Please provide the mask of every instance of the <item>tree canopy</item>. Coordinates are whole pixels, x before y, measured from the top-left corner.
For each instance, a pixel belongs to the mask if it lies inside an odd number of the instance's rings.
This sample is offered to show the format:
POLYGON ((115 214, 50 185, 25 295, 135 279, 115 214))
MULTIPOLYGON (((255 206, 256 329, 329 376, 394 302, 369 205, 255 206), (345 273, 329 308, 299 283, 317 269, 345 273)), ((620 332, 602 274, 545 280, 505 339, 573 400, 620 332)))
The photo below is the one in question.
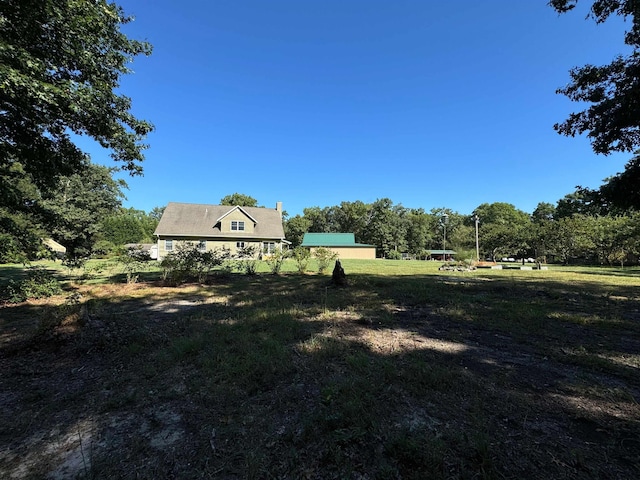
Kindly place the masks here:
POLYGON ((121 162, 123 169, 140 174, 145 145, 141 142, 153 127, 147 122, 136 118, 130 113, 131 99, 116 92, 122 75, 130 72, 128 65, 136 55, 152 53, 149 43, 129 39, 119 28, 131 20, 118 5, 103 0, 89 1, 55 0, 3 0, 0 9, 0 81, 2 88, 0 99, 0 159, 3 170, 18 161, 38 185, 60 174, 69 174, 79 167, 85 155, 72 141, 71 134, 88 135, 110 150, 114 159, 121 162))
MULTIPOLYGON (((154 129, 150 123, 136 118, 131 112, 131 99, 117 92, 121 76, 130 73, 129 64, 138 54, 149 55, 152 47, 147 43, 129 39, 120 29, 131 20, 118 5, 102 0, 85 1, 65 0, 2 0, 0 8, 0 234, 11 236, 15 245, 22 244, 22 250, 33 254, 33 242, 24 240, 42 234, 28 233, 25 226, 37 224, 42 230, 51 232, 61 225, 46 223, 47 217, 42 215, 61 188, 61 179, 73 179, 73 175, 84 174, 95 180, 96 175, 86 154, 76 145, 75 136, 88 136, 110 152, 121 168, 133 174, 141 174, 145 136, 154 129)), ((105 187, 110 188, 110 175, 101 175, 105 187)))
POLYGON ((243 194, 239 193, 233 193, 235 194, 228 195, 224 197, 220 200, 220 205, 237 206, 257 207, 258 203, 256 199, 248 195, 243 194))
MULTIPOLYGON (((602 66, 587 65, 573 68, 570 72, 571 82, 557 91, 573 101, 588 103, 592 105, 581 112, 571 114, 564 122, 556 124, 554 128, 563 135, 573 136, 587 132, 595 153, 608 154, 615 151, 630 152, 640 146, 640 105, 638 101, 640 93, 640 18, 637 0, 593 0, 589 16, 597 23, 603 23, 614 14, 631 19, 631 28, 624 34, 624 43, 632 48, 632 53, 625 55, 619 54, 610 64, 602 66)), ((548 3, 559 13, 565 13, 575 8, 579 0, 552 0, 548 3)))

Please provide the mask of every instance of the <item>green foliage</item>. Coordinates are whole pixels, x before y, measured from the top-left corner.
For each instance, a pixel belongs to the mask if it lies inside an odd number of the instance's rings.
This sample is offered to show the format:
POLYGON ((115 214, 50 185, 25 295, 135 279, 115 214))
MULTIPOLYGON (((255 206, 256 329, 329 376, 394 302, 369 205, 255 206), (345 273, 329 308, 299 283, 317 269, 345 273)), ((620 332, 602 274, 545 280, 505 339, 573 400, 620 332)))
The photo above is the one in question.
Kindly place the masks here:
POLYGON ((296 215, 288 219, 284 224, 285 237, 289 240, 294 248, 298 247, 302 242, 305 233, 309 232, 311 226, 311 222, 309 219, 299 215, 296 215))
POLYGON ((388 252, 387 253, 386 258, 392 260, 401 260, 402 258, 402 253, 396 250, 392 250, 388 252))
POLYGON ((179 244, 177 249, 162 259, 161 265, 163 280, 167 281, 173 284, 178 285, 191 278, 196 279, 199 283, 204 283, 213 269, 222 265, 229 257, 229 251, 225 249, 217 249, 205 251, 200 251, 196 245, 191 243, 179 244))
MULTIPOLYGON (((637 100, 640 96, 640 84, 638 80, 638 71, 640 67, 640 11, 636 0, 592 0, 589 17, 597 23, 603 23, 613 16, 620 16, 630 28, 624 34, 624 44, 632 49, 631 53, 616 56, 611 63, 601 66, 589 64, 582 67, 574 67, 569 72, 571 80, 566 86, 559 88, 557 92, 582 105, 587 104, 588 108, 576 113, 571 113, 565 121, 554 125, 554 129, 560 134, 572 137, 586 133, 591 142, 592 148, 595 153, 607 155, 613 152, 634 152, 640 145, 640 111, 637 107, 637 100)), ((628 163, 623 174, 618 174, 600 189, 614 206, 624 209, 631 208, 640 209, 640 197, 638 187, 640 183, 640 171, 637 161, 628 163)), ((574 9, 577 0, 552 0, 548 3, 559 13, 564 13, 574 9)))
POLYGON ((632 210, 640 211, 640 155, 635 154, 632 159, 628 161, 623 172, 617 174, 606 180, 604 184, 600 187, 599 192, 603 201, 612 207, 622 212, 632 210))
POLYGON ((220 205, 236 206, 240 206, 257 207, 258 203, 256 199, 248 195, 243 194, 239 193, 233 193, 235 194, 228 195, 224 197, 220 200, 220 205))
POLYGON ((290 257, 291 254, 289 250, 283 249, 276 249, 274 252, 264 255, 264 259, 269 267, 272 274, 279 274, 281 270, 283 264, 286 259, 290 257))
POLYGON ((366 243, 370 243, 376 245, 379 256, 386 257, 390 251, 395 249, 398 245, 397 239, 404 233, 399 229, 401 224, 400 219, 394 211, 392 201, 386 198, 376 200, 371 206, 369 221, 365 229, 365 237, 366 243))
POLYGON ((140 174, 144 145, 140 143, 153 128, 149 123, 137 119, 130 113, 131 99, 115 92, 120 85, 120 76, 131 72, 128 65, 138 54, 150 55, 151 45, 130 39, 119 29, 131 21, 118 5, 102 0, 87 2, 48 0, 4 0, 2 6, 0 62, 3 66, 2 75, 3 94, 0 109, 5 112, 0 121, 5 141, 2 146, 2 161, 19 161, 38 186, 48 183, 46 176, 56 180, 58 175, 69 175, 85 160, 84 155, 70 139, 70 132, 88 135, 113 152, 113 158, 123 163, 123 168, 140 174))
MULTIPOLYGON (((637 72, 640 67, 640 57, 636 54, 640 44, 640 19, 636 0, 593 0, 589 16, 598 23, 603 23, 611 16, 617 15, 626 19, 631 16, 630 29, 624 34, 624 43, 633 48, 633 53, 626 55, 618 55, 610 64, 602 66, 587 65, 570 69, 571 82, 557 91, 573 101, 591 103, 590 107, 578 113, 573 113, 562 123, 553 126, 559 134, 573 136, 587 132, 594 151, 605 155, 616 151, 631 152, 640 146, 640 114, 636 106, 640 88, 637 81, 637 72)), ((576 0, 550 0, 550 5, 560 14, 574 9, 576 0)))
POLYGON ((323 247, 319 247, 314 250, 313 256, 317 259, 319 273, 321 274, 325 272, 329 266, 331 262, 337 259, 338 255, 330 249, 323 247))
POLYGON ((54 189, 45 193, 39 204, 43 212, 43 218, 49 229, 53 238, 67 248, 67 257, 87 257, 91 255, 94 245, 99 238, 100 226, 100 219, 111 214, 119 208, 124 195, 122 190, 127 185, 121 180, 116 180, 112 177, 114 170, 107 167, 86 163, 81 173, 75 173, 67 177, 62 177, 54 189))
POLYGON ((92 231, 99 218, 95 209, 82 210, 92 201, 93 174, 86 155, 74 142, 72 135, 91 137, 111 152, 113 158, 133 174, 141 174, 145 136, 153 129, 149 123, 136 119, 131 112, 131 99, 118 92, 121 76, 130 72, 129 63, 139 54, 150 55, 150 44, 128 39, 119 29, 131 20, 118 5, 103 0, 91 1, 49 0, 4 0, 0 5, 0 80, 2 87, 0 101, 2 141, 0 145, 0 233, 12 236, 10 257, 37 258, 42 235, 36 231, 49 231, 53 238, 65 245, 71 255, 90 254, 92 231), (75 173, 90 181, 86 188, 73 177, 75 173), (63 190, 72 197, 65 202, 63 190))
MULTIPOLYGON (((512 204, 501 202, 480 204, 473 212, 480 218, 479 241, 481 249, 489 254, 493 260, 502 256, 523 255, 532 248, 532 222, 530 216, 524 212, 515 208, 512 204)), ((471 231, 468 236, 471 237, 471 231)))
MULTIPOLYGON (((40 258, 46 258, 50 256, 43 244, 42 239, 47 236, 38 219, 33 213, 20 213, 12 212, 0 205, 0 263, 23 263, 40 258)), ((0 199, 5 192, 0 190, 0 199)))
POLYGON ((134 247, 126 249, 118 258, 118 262, 126 274, 127 283, 136 283, 139 277, 139 273, 145 269, 149 260, 149 253, 143 249, 134 247))
POLYGON ((0 233, 0 263, 24 263, 28 261, 28 258, 16 237, 7 233, 0 233))
POLYGON ((47 270, 41 267, 32 267, 27 270, 25 279, 18 282, 11 280, 6 288, 3 296, 8 303, 19 303, 31 299, 44 298, 59 294, 63 291, 57 279, 47 270))
POLYGON ((258 262, 257 254, 258 256, 258 248, 254 245, 247 245, 239 250, 235 257, 235 263, 237 270, 241 271, 247 275, 255 275, 257 270, 258 262))
POLYGON ((116 245, 111 242, 107 240, 96 240, 96 242, 92 248, 92 257, 108 257, 113 255, 118 250, 116 245))
POLYGON ((298 273, 302 274, 306 272, 311 256, 310 250, 306 247, 296 246, 292 251, 292 256, 295 262, 297 267, 298 273))

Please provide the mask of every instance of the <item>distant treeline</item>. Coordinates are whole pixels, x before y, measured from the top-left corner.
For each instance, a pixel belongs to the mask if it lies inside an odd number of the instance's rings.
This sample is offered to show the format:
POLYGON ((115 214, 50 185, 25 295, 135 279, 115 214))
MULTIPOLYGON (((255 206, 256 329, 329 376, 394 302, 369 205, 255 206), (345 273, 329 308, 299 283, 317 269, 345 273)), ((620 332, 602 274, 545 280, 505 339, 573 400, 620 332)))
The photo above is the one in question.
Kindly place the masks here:
POLYGON ((455 250, 459 259, 472 259, 476 257, 476 218, 477 222, 477 244, 481 259, 499 260, 504 257, 531 258, 541 261, 569 263, 574 262, 609 265, 635 263, 640 255, 640 215, 635 212, 614 212, 587 191, 579 190, 562 198, 556 205, 541 202, 531 215, 503 202, 481 204, 469 214, 461 214, 446 208, 434 208, 427 212, 421 208, 407 208, 386 198, 367 204, 360 201, 341 203, 337 206, 304 208, 303 213, 285 220, 286 238, 297 247, 306 232, 354 232, 357 242, 375 245, 378 257, 401 258, 404 254, 417 259, 426 258, 431 250, 446 248, 455 250))

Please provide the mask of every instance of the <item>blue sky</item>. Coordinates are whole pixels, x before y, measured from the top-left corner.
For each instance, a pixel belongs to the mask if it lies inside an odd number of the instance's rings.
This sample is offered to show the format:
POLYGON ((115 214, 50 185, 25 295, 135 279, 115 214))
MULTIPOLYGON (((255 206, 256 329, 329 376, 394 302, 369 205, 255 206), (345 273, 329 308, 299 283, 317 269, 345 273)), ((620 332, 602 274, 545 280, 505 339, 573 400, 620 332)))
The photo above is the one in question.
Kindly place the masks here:
MULTIPOLYGON (((588 63, 604 64, 623 51, 624 24, 618 18, 599 26, 585 18, 587 1, 576 11, 559 17, 543 0, 385 0, 118 0, 125 12, 137 18, 124 29, 130 37, 151 42, 155 49, 151 57, 138 57, 132 66, 135 73, 122 78, 121 91, 133 99, 133 114, 152 122, 157 129, 149 136, 143 177, 125 178, 129 186, 125 206, 147 211, 170 202, 217 203, 223 196, 236 192, 253 196, 262 206, 273 207, 280 200, 290 215, 301 214, 304 207, 336 205, 345 200, 371 202, 384 197, 410 208, 450 208, 466 215, 483 202, 508 202, 530 214, 540 201, 554 203, 579 185, 597 188, 604 178, 622 170, 631 154, 596 156, 585 137, 569 138, 558 135, 551 126, 581 107, 554 92, 569 81, 568 69, 588 63)), ((83 140, 94 161, 113 166, 106 151, 83 140)))

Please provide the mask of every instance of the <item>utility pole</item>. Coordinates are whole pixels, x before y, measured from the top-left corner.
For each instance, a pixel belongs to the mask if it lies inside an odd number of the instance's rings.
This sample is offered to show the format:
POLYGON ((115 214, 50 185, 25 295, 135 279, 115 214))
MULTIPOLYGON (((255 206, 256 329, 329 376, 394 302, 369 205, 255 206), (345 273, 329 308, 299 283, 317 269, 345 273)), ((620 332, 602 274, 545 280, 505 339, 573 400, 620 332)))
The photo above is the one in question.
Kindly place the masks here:
POLYGON ((476 214, 474 214, 473 219, 475 223, 475 233, 476 251, 476 255, 478 263, 480 261, 479 256, 479 237, 478 232, 479 216, 476 214))
POLYGON ((446 261, 446 224, 448 219, 448 215, 445 211, 442 215, 443 233, 443 261, 446 261))

